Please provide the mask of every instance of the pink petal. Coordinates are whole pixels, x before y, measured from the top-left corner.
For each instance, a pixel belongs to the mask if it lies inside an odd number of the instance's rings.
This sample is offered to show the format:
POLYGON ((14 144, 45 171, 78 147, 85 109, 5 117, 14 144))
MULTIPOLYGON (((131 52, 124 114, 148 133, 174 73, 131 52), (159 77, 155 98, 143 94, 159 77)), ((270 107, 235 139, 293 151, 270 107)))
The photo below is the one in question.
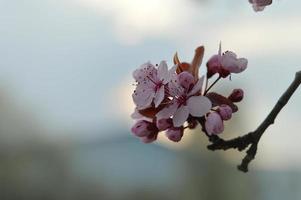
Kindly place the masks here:
POLYGON ((237 57, 237 56, 234 52, 230 51, 226 51, 223 56, 230 57, 236 59, 237 57))
POLYGON ((232 73, 239 73, 245 70, 247 66, 248 60, 244 58, 241 58, 237 59, 237 57, 235 53, 231 52, 226 52, 222 57, 221 63, 223 68, 227 70, 232 73))
POLYGON ((171 81, 168 84, 169 94, 172 96, 182 96, 180 95, 184 94, 185 90, 182 86, 180 86, 177 76, 175 76, 177 75, 173 76, 171 81))
POLYGON ((235 57, 228 55, 223 55, 221 59, 221 63, 223 68, 231 72, 237 68, 237 61, 235 57))
POLYGON ((161 61, 158 68, 158 75, 157 75, 159 80, 163 81, 164 83, 167 79, 168 81, 169 76, 167 63, 165 61, 161 61))
POLYGON ((131 118, 134 119, 139 119, 143 118, 143 115, 140 114, 136 108, 135 111, 131 114, 131 118))
POLYGON ((204 79, 204 76, 202 76, 197 82, 193 88, 188 94, 188 96, 193 95, 202 90, 203 83, 204 79))
POLYGON ((157 132, 156 126, 155 128, 151 122, 143 121, 145 120, 141 120, 137 122, 132 126, 131 130, 133 134, 139 137, 145 137, 155 132, 157 132))
POLYGON ((240 69, 240 72, 244 71, 247 67, 248 63, 248 60, 245 58, 239 58, 238 61, 238 65, 240 69))
POLYGON ((155 107, 158 107, 163 100, 165 95, 164 90, 164 86, 161 86, 159 90, 155 93, 154 101, 155 105, 155 107))
POLYGON ((171 141, 178 142, 180 141, 183 135, 184 131, 183 127, 179 127, 181 128, 171 128, 166 131, 166 135, 171 141))
POLYGON ((168 71, 168 75, 167 80, 166 78, 163 82, 163 84, 167 84, 169 82, 177 76, 176 71, 176 70, 178 66, 176 65, 175 65, 168 71))
POLYGON ((214 134, 218 134, 222 133, 224 129, 224 125, 222 120, 220 116, 220 115, 215 112, 209 114, 205 123, 205 127, 208 134, 210 135, 214 134))
POLYGON ((170 118, 166 119, 161 119, 156 121, 156 125, 159 130, 159 131, 163 131, 167 129, 172 127, 172 119, 170 118))
POLYGON ((189 115, 189 111, 188 106, 180 106, 176 111, 173 116, 173 123, 175 127, 178 127, 182 126, 187 119, 189 115))
POLYGON ((195 79, 192 74, 186 71, 183 72, 182 71, 179 75, 178 73, 178 80, 180 85, 187 90, 191 89, 191 88, 194 84, 195 83, 195 79))
POLYGON ((142 64, 139 68, 134 71, 132 75, 133 75, 133 77, 137 82, 141 82, 148 76, 152 77, 157 73, 157 69, 149 62, 142 64))
POLYGON ((177 107, 178 105, 174 102, 168 105, 156 114, 156 116, 158 120, 162 119, 166 119, 170 117, 174 114, 177 109, 177 107))
POLYGON ((233 111, 232 113, 232 111, 231 107, 227 105, 224 104, 220 106, 218 110, 219 115, 220 115, 223 120, 227 120, 231 119, 233 111))
POLYGON ((188 99, 188 103, 189 113, 193 116, 197 117, 201 117, 205 115, 205 114, 209 112, 212 107, 212 103, 211 102, 207 97, 203 96, 193 96, 188 99))
POLYGON ((137 107, 134 112, 131 114, 131 118, 137 120, 144 120, 150 122, 154 121, 153 120, 152 118, 148 118, 141 114, 139 112, 137 109, 137 107))
POLYGON ((150 106, 154 97, 155 93, 152 89, 145 87, 140 86, 138 85, 132 96, 133 100, 136 105, 138 110, 144 109, 150 106))

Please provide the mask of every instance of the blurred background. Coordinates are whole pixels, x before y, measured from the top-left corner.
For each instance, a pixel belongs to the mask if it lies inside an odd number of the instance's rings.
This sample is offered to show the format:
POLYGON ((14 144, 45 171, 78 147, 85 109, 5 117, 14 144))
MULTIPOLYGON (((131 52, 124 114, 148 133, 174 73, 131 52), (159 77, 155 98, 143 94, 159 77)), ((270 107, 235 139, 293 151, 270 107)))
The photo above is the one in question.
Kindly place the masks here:
POLYGON ((301 24, 300 1, 277 0, 263 12, 255 13, 247 0, 72 0, 0 0, 0 200, 28 199, 32 200, 123 199, 263 199, 267 200, 288 199, 301 199, 300 119, 301 107, 301 90, 297 91, 289 103, 263 137, 255 161, 251 164, 249 173, 244 174, 236 170, 236 166, 244 155, 234 152, 210 152, 206 150, 207 140, 199 130, 187 132, 180 144, 166 141, 164 133, 160 134, 158 141, 152 144, 143 144, 128 131, 134 122, 129 118, 134 108, 131 98, 133 88, 132 71, 141 64, 150 60, 155 64, 165 59, 171 67, 173 54, 177 51, 182 60, 190 61, 197 46, 202 44, 206 46, 205 60, 218 51, 218 42, 222 41, 223 49, 235 51, 239 56, 249 58, 249 67, 244 73, 232 76, 232 80, 219 83, 215 89, 226 95, 234 88, 244 88, 245 100, 239 104, 240 111, 226 125, 225 138, 241 135, 253 130, 262 121, 292 80, 296 71, 300 70, 301 34, 301 24))

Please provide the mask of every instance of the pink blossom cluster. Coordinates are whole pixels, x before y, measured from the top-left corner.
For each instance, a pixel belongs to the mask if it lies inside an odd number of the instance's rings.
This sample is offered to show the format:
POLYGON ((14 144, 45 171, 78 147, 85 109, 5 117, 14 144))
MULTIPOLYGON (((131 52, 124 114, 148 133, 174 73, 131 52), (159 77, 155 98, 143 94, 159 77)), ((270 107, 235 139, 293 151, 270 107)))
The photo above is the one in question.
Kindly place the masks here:
POLYGON ((132 95, 133 100, 136 106, 135 112, 131 116, 136 122, 131 129, 132 133, 146 143, 152 142, 156 140, 159 132, 165 131, 168 139, 175 142, 179 142, 183 136, 185 129, 194 129, 199 122, 204 131, 207 135, 218 134, 224 132, 224 121, 230 120, 232 116, 238 109, 235 103, 240 102, 243 98, 243 90, 239 89, 235 89, 230 95, 226 97, 210 90, 220 80, 228 77, 235 73, 239 73, 243 71, 247 68, 248 61, 244 58, 238 58, 236 54, 230 51, 222 52, 220 44, 218 54, 212 56, 207 62, 207 74, 199 77, 199 69, 202 63, 204 52, 204 46, 198 47, 195 51, 195 55, 191 63, 181 62, 176 53, 173 60, 175 64, 169 69, 166 61, 161 61, 159 65, 154 65, 150 62, 145 63, 133 72, 133 77, 136 82, 136 87, 132 95), (218 77, 209 87, 209 82, 212 77, 218 77))
POLYGON ((249 0, 249 3, 251 3, 253 7, 254 11, 256 11, 256 12, 264 10, 265 7, 271 4, 272 4, 272 0, 249 0))

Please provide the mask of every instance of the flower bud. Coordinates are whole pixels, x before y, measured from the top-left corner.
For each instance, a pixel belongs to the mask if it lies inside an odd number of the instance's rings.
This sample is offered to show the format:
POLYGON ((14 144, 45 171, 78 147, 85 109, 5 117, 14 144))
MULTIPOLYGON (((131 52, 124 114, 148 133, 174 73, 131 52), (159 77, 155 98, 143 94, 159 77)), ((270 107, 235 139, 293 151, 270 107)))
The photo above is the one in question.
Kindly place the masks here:
POLYGON ((163 131, 171 127, 172 127, 172 119, 170 118, 166 119, 163 119, 157 120, 156 125, 159 130, 159 131, 163 131))
POLYGON ((224 126, 223 121, 221 117, 218 113, 214 112, 213 112, 209 114, 205 123, 205 127, 208 134, 210 135, 214 134, 214 135, 222 133, 224 129, 224 126))
POLYGON ((256 10, 256 12, 264 10, 265 7, 271 4, 272 4, 272 0, 249 0, 249 1, 252 5, 255 12, 256 10))
POLYGON ((188 90, 189 89, 192 87, 193 87, 194 83, 194 78, 192 74, 186 71, 182 72, 178 75, 178 80, 180 85, 186 89, 188 90))
POLYGON ((213 76, 214 74, 219 73, 220 69, 220 56, 218 55, 213 55, 208 61, 206 65, 207 67, 207 77, 209 78, 213 76))
POLYGON ((244 93, 242 89, 234 89, 228 98, 230 100, 233 102, 239 102, 243 99, 244 95, 244 93))
POLYGON ((179 142, 181 139, 183 135, 184 131, 183 127, 175 127, 168 129, 166 132, 166 136, 167 136, 169 140, 176 142, 179 142))
POLYGON ((232 115, 232 110, 230 106, 224 104, 220 106, 218 110, 218 111, 220 115, 223 120, 227 120, 231 119, 232 115))
POLYGON ((195 118, 189 117, 187 120, 188 124, 188 128, 191 129, 195 129, 196 128, 198 124, 197 120, 193 119, 195 118))
POLYGON ((141 137, 141 141, 144 143, 150 143, 156 140, 158 135, 158 132, 154 132, 149 135, 144 137, 141 137))
POLYGON ((150 135, 150 134, 158 132, 158 130, 154 124, 150 122, 143 120, 139 120, 141 121, 136 122, 131 129, 132 133, 137 136, 140 137, 145 137, 150 135))

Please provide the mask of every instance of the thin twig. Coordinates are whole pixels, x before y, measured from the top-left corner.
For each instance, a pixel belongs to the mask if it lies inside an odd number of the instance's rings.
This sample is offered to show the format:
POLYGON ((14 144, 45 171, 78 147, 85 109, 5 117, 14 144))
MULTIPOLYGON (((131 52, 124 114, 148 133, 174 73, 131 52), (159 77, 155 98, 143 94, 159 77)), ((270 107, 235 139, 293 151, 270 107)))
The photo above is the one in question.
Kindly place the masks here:
MULTIPOLYGON (((222 77, 220 76, 209 86, 208 90, 207 88, 204 94, 205 95, 209 92, 207 91, 211 91, 210 90, 222 77)), ((207 87, 207 86, 206 85, 206 87, 207 87)))
POLYGON ((277 116, 285 105, 286 105, 291 97, 297 89, 301 83, 301 71, 296 73, 295 78, 288 88, 280 98, 269 114, 256 130, 245 135, 233 139, 227 140, 222 139, 216 135, 211 135, 213 136, 208 135, 204 129, 204 118, 199 118, 198 120, 202 126, 204 131, 208 137, 211 143, 208 147, 208 149, 213 151, 215 150, 219 150, 238 149, 240 152, 250 146, 246 153, 246 156, 242 160, 241 164, 238 167, 238 169, 244 172, 247 172, 249 163, 255 158, 257 151, 257 147, 261 137, 269 126, 273 124, 277 116))

